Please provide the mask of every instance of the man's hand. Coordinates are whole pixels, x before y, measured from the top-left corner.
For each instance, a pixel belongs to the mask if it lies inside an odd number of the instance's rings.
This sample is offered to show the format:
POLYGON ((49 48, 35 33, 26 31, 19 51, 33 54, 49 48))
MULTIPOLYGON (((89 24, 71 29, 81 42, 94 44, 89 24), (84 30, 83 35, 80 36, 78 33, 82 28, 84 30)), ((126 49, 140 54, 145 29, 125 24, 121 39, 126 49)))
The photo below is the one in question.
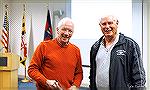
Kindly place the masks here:
POLYGON ((79 90, 79 88, 74 85, 70 87, 69 90, 79 90))
POLYGON ((57 81, 55 80, 47 80, 46 82, 48 87, 52 89, 53 90, 63 90, 59 85, 57 81))

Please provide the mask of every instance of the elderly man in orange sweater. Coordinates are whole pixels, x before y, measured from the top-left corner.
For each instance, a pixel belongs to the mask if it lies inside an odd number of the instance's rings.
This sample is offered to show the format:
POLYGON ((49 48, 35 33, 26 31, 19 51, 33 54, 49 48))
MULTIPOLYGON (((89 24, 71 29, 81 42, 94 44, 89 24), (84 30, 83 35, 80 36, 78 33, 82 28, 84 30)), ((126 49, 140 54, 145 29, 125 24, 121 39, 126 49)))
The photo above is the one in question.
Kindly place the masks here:
POLYGON ((51 40, 44 41, 39 44, 34 53, 31 60, 30 64, 28 68, 28 74, 32 79, 36 81, 37 90, 78 90, 80 86, 81 82, 83 78, 83 74, 81 58, 80 51, 78 47, 73 44, 69 42, 70 38, 71 38, 74 31, 74 25, 73 21, 70 18, 66 17, 59 21, 59 23, 56 28, 57 32, 57 37, 51 40))

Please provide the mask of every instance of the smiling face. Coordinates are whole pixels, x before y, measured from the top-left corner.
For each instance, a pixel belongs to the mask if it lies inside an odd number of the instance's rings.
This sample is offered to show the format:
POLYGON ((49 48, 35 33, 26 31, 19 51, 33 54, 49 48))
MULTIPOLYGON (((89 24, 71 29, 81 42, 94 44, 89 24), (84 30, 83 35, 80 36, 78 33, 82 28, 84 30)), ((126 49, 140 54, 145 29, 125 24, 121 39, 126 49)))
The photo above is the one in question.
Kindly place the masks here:
POLYGON ((116 18, 112 16, 108 16, 101 18, 101 20, 99 24, 101 28, 102 33, 103 33, 106 38, 109 37, 115 37, 116 33, 117 35, 118 22, 117 18, 116 18))
POLYGON ((67 44, 72 36, 72 35, 74 31, 74 25, 72 21, 70 20, 64 20, 59 27, 55 28, 57 29, 57 35, 58 33, 57 39, 59 42, 60 43, 63 45, 67 44))

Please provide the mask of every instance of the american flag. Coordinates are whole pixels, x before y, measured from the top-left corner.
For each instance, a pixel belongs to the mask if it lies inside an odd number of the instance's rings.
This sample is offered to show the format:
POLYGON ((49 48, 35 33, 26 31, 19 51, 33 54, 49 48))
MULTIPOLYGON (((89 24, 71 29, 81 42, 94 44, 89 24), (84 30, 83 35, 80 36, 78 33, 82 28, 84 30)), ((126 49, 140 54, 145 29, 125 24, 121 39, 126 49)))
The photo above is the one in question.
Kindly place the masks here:
POLYGON ((8 16, 7 9, 7 5, 5 5, 6 10, 5 13, 3 26, 2 33, 2 40, 1 41, 3 45, 4 50, 5 48, 4 52, 7 53, 8 52, 9 38, 9 27, 8 16))
POLYGON ((22 19, 22 31, 21 35, 22 33, 21 38, 21 54, 20 63, 22 63, 25 67, 25 63, 27 56, 27 47, 26 38, 26 34, 25 21, 26 20, 25 15, 25 11, 24 11, 22 19))

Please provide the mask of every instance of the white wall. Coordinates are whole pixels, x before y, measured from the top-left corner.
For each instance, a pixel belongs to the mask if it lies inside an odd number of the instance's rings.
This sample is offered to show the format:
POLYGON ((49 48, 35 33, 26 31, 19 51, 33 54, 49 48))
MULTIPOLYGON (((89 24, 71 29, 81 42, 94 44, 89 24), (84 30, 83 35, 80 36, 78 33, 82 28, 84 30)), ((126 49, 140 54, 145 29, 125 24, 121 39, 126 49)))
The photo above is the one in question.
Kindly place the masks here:
POLYGON ((143 53, 147 55, 144 57, 147 57, 147 90, 149 90, 150 88, 150 1, 148 0, 144 0, 144 16, 143 14, 144 20, 144 34, 145 32, 144 37, 145 37, 144 40, 144 44, 145 42, 144 47, 144 52, 146 53, 143 53))

